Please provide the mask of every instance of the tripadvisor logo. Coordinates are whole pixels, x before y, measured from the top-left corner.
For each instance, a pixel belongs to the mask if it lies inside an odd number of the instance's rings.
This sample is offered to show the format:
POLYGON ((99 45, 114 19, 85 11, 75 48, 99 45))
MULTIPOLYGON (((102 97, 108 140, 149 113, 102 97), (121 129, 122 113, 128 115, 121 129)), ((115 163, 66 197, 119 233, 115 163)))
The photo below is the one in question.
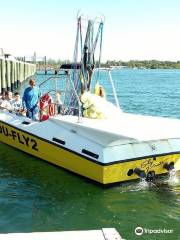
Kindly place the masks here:
POLYGON ((149 229, 140 227, 136 227, 135 230, 135 234, 139 236, 143 234, 169 234, 173 233, 174 230, 172 229, 167 229, 163 228, 162 230, 162 228, 156 229, 149 229))
POLYGON ((135 234, 140 236, 141 235, 143 234, 143 228, 141 227, 136 227, 135 230, 135 234))

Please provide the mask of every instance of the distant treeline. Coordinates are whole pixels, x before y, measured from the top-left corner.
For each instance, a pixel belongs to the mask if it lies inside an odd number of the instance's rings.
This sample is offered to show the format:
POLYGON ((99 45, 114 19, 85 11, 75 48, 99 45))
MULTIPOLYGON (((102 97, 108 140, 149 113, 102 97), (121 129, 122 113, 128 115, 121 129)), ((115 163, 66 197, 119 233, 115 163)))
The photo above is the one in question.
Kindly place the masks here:
MULTIPOLYGON (((180 61, 175 62, 173 61, 166 61, 150 60, 146 60, 140 61, 136 60, 124 61, 115 61, 109 60, 104 63, 101 63, 101 67, 110 67, 114 66, 128 68, 135 68, 144 69, 142 68, 151 69, 180 69, 180 61)), ((49 68, 54 68, 58 69, 62 63, 63 64, 72 62, 69 60, 58 60, 48 59, 46 62, 46 67, 49 68)), ((42 62, 37 62, 37 68, 39 68, 41 69, 45 67, 45 62, 41 61, 42 62)))
POLYGON ((145 60, 141 61, 135 60, 131 60, 126 62, 124 61, 112 61, 108 60, 106 63, 102 64, 105 67, 113 66, 117 66, 131 68, 137 68, 158 69, 180 69, 180 61, 174 62, 170 61, 166 61, 150 60, 145 60))

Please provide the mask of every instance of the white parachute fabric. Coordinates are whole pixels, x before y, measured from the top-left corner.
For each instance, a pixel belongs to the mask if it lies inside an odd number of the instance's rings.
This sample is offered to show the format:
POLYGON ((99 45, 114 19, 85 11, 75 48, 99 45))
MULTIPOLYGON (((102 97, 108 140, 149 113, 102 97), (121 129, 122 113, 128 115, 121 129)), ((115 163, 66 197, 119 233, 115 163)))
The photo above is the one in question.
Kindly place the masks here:
POLYGON ((104 119, 117 118, 118 115, 121 115, 121 110, 110 102, 108 101, 104 98, 96 95, 89 92, 84 92, 81 97, 81 101, 83 105, 82 104, 83 110, 83 116, 88 118, 99 119, 104 119))

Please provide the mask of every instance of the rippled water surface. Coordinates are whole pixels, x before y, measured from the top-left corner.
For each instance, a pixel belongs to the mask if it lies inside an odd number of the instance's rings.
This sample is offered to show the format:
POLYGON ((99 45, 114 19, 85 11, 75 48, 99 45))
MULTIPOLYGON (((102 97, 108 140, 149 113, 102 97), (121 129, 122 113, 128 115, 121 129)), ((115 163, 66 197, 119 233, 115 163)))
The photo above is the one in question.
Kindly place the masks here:
MULTIPOLYGON (((88 180, 51 165, 38 159, 12 148, 4 144, 0 143, 0 232, 20 232, 43 231, 82 230, 83 229, 99 229, 103 227, 115 227, 122 235, 126 239, 170 239, 175 240, 180 238, 179 221, 180 223, 180 174, 178 173, 176 182, 168 182, 168 176, 158 179, 155 185, 147 185, 138 181, 105 188, 88 180), (173 233, 165 234, 144 234, 140 237, 136 236, 133 230, 138 226, 148 229, 162 229, 173 230, 173 233)), ((142 114, 163 116, 175 118, 180 118, 180 70, 127 70, 114 71, 113 76, 119 97, 120 104, 124 111, 142 114)), ((44 76, 37 76, 37 79, 40 83, 44 78, 44 76)), ((111 92, 107 90, 108 98, 112 98, 111 92)), ((105 86, 110 90, 110 86, 105 86)), ((106 79, 105 75, 102 79, 106 79)))

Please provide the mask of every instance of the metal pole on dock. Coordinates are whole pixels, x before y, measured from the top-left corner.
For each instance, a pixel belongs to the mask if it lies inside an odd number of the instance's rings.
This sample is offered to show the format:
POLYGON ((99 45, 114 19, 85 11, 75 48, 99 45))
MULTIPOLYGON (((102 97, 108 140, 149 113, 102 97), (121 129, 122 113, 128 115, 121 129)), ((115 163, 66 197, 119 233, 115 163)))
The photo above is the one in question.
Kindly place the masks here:
POLYGON ((36 64, 36 52, 34 52, 34 54, 33 63, 36 64))
POLYGON ((47 67, 46 69, 47 65, 46 67, 47 63, 47 60, 45 55, 44 60, 44 65, 45 71, 45 75, 47 75, 47 67))

